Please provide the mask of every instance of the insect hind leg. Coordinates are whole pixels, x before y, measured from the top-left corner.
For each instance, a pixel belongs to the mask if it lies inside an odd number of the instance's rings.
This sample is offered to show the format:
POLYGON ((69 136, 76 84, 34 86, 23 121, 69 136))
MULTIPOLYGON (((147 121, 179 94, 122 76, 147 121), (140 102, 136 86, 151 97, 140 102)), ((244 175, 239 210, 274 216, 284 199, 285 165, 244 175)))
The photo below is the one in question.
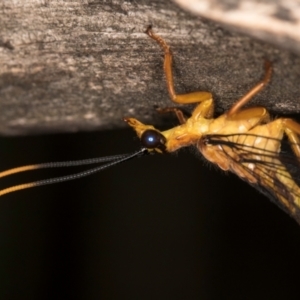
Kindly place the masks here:
POLYGON ((232 116, 239 111, 246 104, 258 93, 265 87, 270 80, 272 73, 272 66, 271 62, 267 61, 265 63, 265 71, 264 78, 260 81, 252 88, 241 98, 235 103, 227 113, 227 116, 232 116))
POLYGON ((284 129, 284 131, 288 138, 291 144, 291 146, 296 156, 300 159, 300 141, 299 137, 300 133, 300 124, 291 119, 287 118, 282 119, 282 121, 284 129))

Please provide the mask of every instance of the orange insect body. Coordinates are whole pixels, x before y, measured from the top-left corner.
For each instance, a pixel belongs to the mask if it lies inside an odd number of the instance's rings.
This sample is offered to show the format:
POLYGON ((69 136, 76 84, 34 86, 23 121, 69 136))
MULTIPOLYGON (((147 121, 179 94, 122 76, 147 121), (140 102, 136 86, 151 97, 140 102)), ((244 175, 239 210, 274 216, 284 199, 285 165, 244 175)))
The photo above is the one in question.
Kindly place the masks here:
POLYGON ((176 108, 167 108, 160 111, 174 111, 182 124, 171 129, 161 132, 150 125, 145 125, 133 118, 124 119, 133 128, 141 139, 148 130, 155 131, 163 136, 157 148, 153 147, 149 150, 172 152, 187 146, 194 145, 208 161, 218 165, 223 170, 232 172, 248 182, 259 187, 271 196, 277 198, 281 207, 288 212, 300 223, 300 189, 280 159, 279 154, 281 150, 281 141, 286 134, 298 162, 300 155, 299 139, 300 125, 291 119, 280 118, 270 122, 269 114, 264 107, 257 107, 242 109, 244 105, 266 85, 270 79, 272 70, 270 62, 266 62, 266 70, 264 78, 245 95, 233 105, 229 111, 217 118, 212 118, 213 112, 213 102, 212 95, 207 92, 197 92, 181 95, 176 95, 173 84, 171 64, 172 56, 169 47, 163 39, 156 35, 148 27, 147 34, 163 47, 165 53, 164 68, 167 80, 168 91, 173 101, 179 103, 191 103, 200 102, 189 119, 185 120, 181 111, 176 108))

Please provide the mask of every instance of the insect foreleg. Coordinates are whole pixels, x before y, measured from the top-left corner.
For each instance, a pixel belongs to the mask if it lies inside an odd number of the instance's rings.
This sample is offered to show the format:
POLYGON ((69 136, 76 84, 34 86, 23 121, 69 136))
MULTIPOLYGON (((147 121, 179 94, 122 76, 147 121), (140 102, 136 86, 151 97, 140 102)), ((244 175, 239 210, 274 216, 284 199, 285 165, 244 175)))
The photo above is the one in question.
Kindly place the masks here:
POLYGON ((178 119, 180 124, 182 124, 186 123, 186 117, 185 117, 183 112, 179 109, 175 107, 167 107, 163 108, 160 108, 156 109, 159 113, 163 113, 174 112, 176 115, 178 119))
POLYGON ((172 54, 170 48, 166 42, 159 36, 153 33, 150 25, 146 30, 146 34, 153 39, 163 48, 164 52, 164 70, 166 78, 167 84, 167 88, 172 101, 183 104, 192 103, 202 102, 206 100, 212 99, 212 93, 203 91, 194 92, 186 94, 181 94, 179 95, 175 93, 174 87, 172 69, 172 54))
MULTIPOLYGON (((212 99, 211 99, 200 103, 194 110, 192 114, 191 119, 195 120, 195 121, 201 117, 204 117, 208 119, 212 117, 213 116, 214 108, 214 104, 212 99)), ((180 124, 185 124, 187 120, 182 111, 179 109, 175 107, 167 107, 165 108, 158 108, 157 111, 161 113, 172 112, 174 112, 179 120, 180 124)))
POLYGON ((236 113, 246 104, 258 93, 264 88, 269 81, 271 77, 272 71, 272 66, 270 62, 266 60, 265 67, 265 74, 263 79, 258 83, 249 91, 241 98, 235 103, 227 113, 227 116, 232 116, 236 113))

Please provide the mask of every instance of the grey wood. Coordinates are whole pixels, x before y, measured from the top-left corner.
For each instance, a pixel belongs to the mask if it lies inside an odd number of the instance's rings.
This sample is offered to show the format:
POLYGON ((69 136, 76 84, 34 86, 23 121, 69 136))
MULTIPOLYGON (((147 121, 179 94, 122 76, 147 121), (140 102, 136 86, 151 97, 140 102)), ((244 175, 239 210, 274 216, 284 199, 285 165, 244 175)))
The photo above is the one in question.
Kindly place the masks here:
POLYGON ((163 57, 161 50, 144 32, 148 24, 152 24, 155 32, 165 38, 171 46, 174 56, 174 69, 176 90, 180 93, 198 90, 207 90, 212 92, 216 101, 216 113, 221 113, 227 109, 262 77, 264 60, 268 59, 274 63, 274 73, 271 84, 253 100, 252 105, 264 105, 277 114, 296 113, 300 111, 299 87, 300 69, 300 58, 295 52, 230 31, 210 21, 194 16, 178 7, 172 2, 156 0, 152 1, 108 1, 17 0, 1 2, 0 10, 0 134, 8 135, 118 128, 126 126, 122 119, 131 116, 156 125, 173 125, 177 122, 170 116, 157 114, 154 107, 171 106, 165 84, 162 67, 163 57))

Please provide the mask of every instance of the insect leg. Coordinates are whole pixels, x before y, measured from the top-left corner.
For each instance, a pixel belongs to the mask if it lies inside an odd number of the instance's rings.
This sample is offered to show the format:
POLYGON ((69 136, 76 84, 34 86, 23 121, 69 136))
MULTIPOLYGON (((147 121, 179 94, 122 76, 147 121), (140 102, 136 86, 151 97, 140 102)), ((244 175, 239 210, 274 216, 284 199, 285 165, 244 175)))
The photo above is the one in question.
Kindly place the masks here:
POLYGON ((265 124, 269 122, 270 122, 270 117, 268 111, 263 107, 254 107, 250 108, 244 109, 240 111, 231 116, 227 116, 226 118, 231 121, 241 121, 248 120, 248 123, 251 124, 251 128, 259 124, 265 124))
POLYGON ((182 124, 186 123, 186 118, 181 110, 175 107, 167 107, 163 108, 160 108, 156 109, 159 113, 163 113, 174 112, 176 115, 178 119, 180 124, 182 124))
POLYGON ((161 37, 157 35, 152 31, 151 26, 149 26, 146 31, 146 34, 154 40, 163 48, 164 52, 164 70, 166 78, 167 84, 167 88, 172 101, 183 104, 190 103, 194 103, 201 102, 212 99, 212 93, 203 91, 194 92, 186 94, 181 94, 179 95, 175 93, 174 87, 172 69, 172 54, 170 48, 166 42, 161 37))
POLYGON ((241 98, 235 103, 227 113, 227 116, 231 116, 238 112, 242 107, 246 104, 258 93, 264 88, 269 81, 271 77, 272 71, 272 66, 270 62, 266 60, 265 65, 265 74, 263 79, 258 83, 249 91, 241 98))
POLYGON ((299 159, 300 157, 300 141, 299 137, 300 133, 300 124, 299 124, 291 119, 285 118, 286 119, 282 119, 284 127, 284 130, 291 144, 291 146, 295 154, 299 159))

